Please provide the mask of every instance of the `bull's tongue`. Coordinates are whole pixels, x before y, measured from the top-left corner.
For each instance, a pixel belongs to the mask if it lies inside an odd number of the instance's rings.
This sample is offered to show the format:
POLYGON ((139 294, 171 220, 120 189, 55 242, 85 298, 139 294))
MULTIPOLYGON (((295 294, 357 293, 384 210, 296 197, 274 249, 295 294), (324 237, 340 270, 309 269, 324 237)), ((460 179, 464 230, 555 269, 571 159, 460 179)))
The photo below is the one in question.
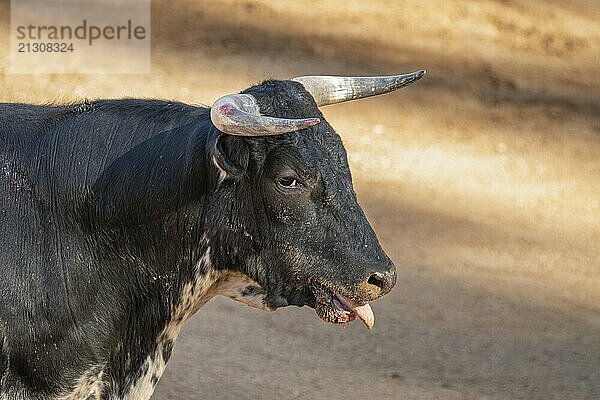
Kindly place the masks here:
POLYGON ((354 313, 362 320, 368 329, 372 329, 372 328, 374 324, 374 314, 369 304, 367 302, 365 305, 354 308, 353 309, 354 313))

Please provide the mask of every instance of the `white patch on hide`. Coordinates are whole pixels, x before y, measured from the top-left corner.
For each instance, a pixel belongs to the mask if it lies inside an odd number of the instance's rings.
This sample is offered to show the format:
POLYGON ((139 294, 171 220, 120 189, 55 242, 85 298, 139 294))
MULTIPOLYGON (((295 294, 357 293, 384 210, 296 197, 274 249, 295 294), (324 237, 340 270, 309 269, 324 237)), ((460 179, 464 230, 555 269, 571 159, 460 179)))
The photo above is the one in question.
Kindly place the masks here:
POLYGON ((166 364, 162 354, 162 347, 158 346, 156 351, 152 356, 148 356, 141 368, 142 371, 146 371, 142 375, 124 396, 122 400, 147 400, 151 397, 158 382, 164 371, 166 364))
POLYGON ((266 291, 255 281, 243 273, 235 271, 225 271, 220 278, 218 283, 215 288, 216 294, 225 296, 254 308, 264 311, 270 312, 274 310, 266 304, 266 291))
POLYGON ((77 381, 75 385, 71 390, 71 392, 65 395, 59 396, 57 400, 79 400, 83 399, 88 400, 100 400, 104 386, 103 378, 104 370, 104 366, 94 366, 84 373, 77 381))

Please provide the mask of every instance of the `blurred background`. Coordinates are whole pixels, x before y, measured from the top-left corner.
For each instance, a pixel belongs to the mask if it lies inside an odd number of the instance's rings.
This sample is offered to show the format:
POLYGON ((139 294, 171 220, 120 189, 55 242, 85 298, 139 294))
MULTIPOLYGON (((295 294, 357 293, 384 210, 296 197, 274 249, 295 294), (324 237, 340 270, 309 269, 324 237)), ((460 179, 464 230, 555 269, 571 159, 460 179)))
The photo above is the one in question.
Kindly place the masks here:
POLYGON ((396 74, 426 68, 429 74, 421 81, 396 93, 323 108, 326 117, 342 137, 347 147, 358 197, 386 249, 398 266, 399 280, 393 293, 373 304, 377 322, 372 333, 357 323, 344 328, 323 324, 311 309, 286 308, 268 315, 221 298, 213 301, 186 324, 153 399, 582 399, 600 399, 600 2, 594 0, 436 1, 334 1, 152 1, 152 74, 90 75, 9 75, 9 1, 0 2, 0 62, 0 101, 42 103, 128 97, 157 98, 209 105, 222 94, 237 92, 266 78, 286 79, 307 74, 354 75, 396 74))

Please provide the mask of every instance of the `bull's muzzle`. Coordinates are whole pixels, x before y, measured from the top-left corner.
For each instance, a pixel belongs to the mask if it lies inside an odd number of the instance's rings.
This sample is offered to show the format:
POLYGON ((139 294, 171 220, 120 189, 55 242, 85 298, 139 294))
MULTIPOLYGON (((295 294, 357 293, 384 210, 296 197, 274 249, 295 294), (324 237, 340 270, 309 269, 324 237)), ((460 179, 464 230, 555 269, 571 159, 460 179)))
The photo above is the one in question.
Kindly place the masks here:
POLYGON ((317 284, 312 286, 312 290, 315 297, 315 308, 318 315, 325 321, 335 323, 347 323, 353 320, 357 317, 361 319, 370 330, 373 326, 374 322, 374 314, 368 302, 378 299, 391 291, 396 282, 396 270, 394 265, 390 262, 386 267, 382 268, 381 267, 370 273, 358 284, 353 286, 352 290, 345 290, 338 286, 323 284, 317 284))

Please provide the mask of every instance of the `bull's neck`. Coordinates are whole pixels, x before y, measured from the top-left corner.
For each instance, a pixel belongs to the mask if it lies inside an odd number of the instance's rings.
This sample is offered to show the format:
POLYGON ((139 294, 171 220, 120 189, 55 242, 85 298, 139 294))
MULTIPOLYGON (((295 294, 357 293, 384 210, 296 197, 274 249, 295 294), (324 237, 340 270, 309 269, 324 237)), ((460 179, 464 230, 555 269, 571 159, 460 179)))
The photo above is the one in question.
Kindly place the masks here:
POLYGON ((127 378, 119 385, 121 398, 134 400, 147 399, 152 395, 155 387, 162 375, 169 359, 175 341, 184 323, 212 298, 217 295, 228 297, 247 305, 266 311, 273 311, 266 303, 266 292, 259 284, 240 272, 228 270, 215 270, 212 263, 210 246, 205 246, 205 252, 198 262, 194 265, 191 278, 183 283, 178 291, 178 296, 171 304, 169 313, 162 326, 155 335, 151 335, 153 344, 140 360, 136 371, 131 371, 127 378))

